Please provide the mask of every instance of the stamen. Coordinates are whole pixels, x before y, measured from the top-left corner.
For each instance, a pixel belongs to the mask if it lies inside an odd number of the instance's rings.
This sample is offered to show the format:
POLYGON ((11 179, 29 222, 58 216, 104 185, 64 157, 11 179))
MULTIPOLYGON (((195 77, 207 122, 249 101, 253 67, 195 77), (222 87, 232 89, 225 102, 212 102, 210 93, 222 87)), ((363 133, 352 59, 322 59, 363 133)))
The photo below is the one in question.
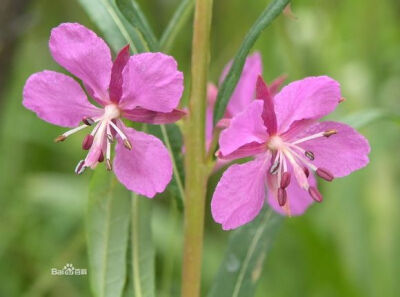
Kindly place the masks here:
POLYGON ((278 153, 275 158, 275 160, 273 164, 271 166, 269 172, 274 175, 277 173, 280 166, 280 154, 278 153))
POLYGON ((316 170, 316 174, 320 177, 327 181, 331 182, 334 178, 334 176, 327 170, 323 168, 319 168, 316 170))
POLYGON ((280 187, 283 189, 287 188, 289 186, 291 179, 291 174, 288 172, 284 172, 282 175, 281 181, 280 183, 280 187))
POLYGON ((68 131, 62 134, 63 135, 66 137, 67 137, 89 126, 85 125, 82 125, 80 126, 79 126, 68 131))
POLYGON ((132 148, 132 146, 129 140, 127 139, 123 139, 123 143, 125 147, 129 150, 133 149, 132 148))
POLYGON ((346 98, 342 97, 339 99, 339 103, 343 103, 342 102, 346 101, 346 98))
POLYGON ((322 202, 323 198, 321 193, 319 192, 317 188, 313 187, 309 187, 308 191, 313 200, 314 200, 319 203, 322 202))
POLYGON ((62 142, 65 140, 66 140, 67 137, 64 135, 60 135, 58 136, 54 139, 54 141, 55 143, 62 142))
POLYGON ((104 156, 103 151, 101 151, 98 161, 100 163, 104 161, 104 156))
POLYGON ((124 146, 129 150, 133 149, 132 148, 132 146, 128 138, 117 126, 116 124, 111 121, 109 121, 110 124, 118 134, 119 134, 123 141, 124 146))
POLYGON ((110 143, 113 143, 114 142, 114 138, 111 132, 110 125, 107 125, 107 138, 110 143))
POLYGON ((127 139, 127 137, 117 126, 114 122, 110 121, 109 122, 109 123, 113 128, 120 136, 123 139, 127 139))
POLYGON ((108 171, 112 171, 112 164, 110 159, 106 159, 106 167, 108 171))
POLYGON ((90 134, 94 136, 95 136, 100 128, 101 126, 102 128, 103 122, 99 122, 94 128, 91 132, 90 134))
POLYGON ((321 132, 308 136, 305 137, 297 140, 289 144, 295 145, 301 143, 314 139, 322 137, 328 137, 332 135, 337 133, 337 131, 332 129, 332 130, 325 131, 321 132), (334 130, 336 133, 331 134, 334 130), (328 136, 327 134, 328 131, 328 136))
POLYGON ((80 175, 85 171, 86 167, 85 165, 84 167, 85 162, 84 160, 80 160, 75 169, 75 173, 79 175, 80 175))
POLYGON ((287 193, 285 189, 281 188, 279 188, 278 191, 278 203, 280 207, 281 205, 281 207, 285 205, 287 200, 287 193))
POLYGON ((309 177, 310 173, 308 167, 304 167, 303 170, 307 178, 309 177))
POLYGON ((89 150, 93 143, 94 137, 93 135, 89 134, 84 138, 82 145, 82 149, 85 150, 89 150))
POLYGON ((325 131, 323 136, 328 137, 332 136, 333 135, 338 133, 337 130, 333 129, 331 130, 329 130, 325 131))
MULTIPOLYGON (((289 149, 290 152, 299 159, 299 161, 311 169, 311 170, 316 171, 317 169, 318 168, 306 159, 300 155, 294 150, 289 149)), ((305 151, 298 147, 295 148, 297 148, 305 153, 305 151)))
MULTIPOLYGON (((288 159, 292 166, 294 171, 295 177, 300 187, 307 190, 309 187, 308 180, 303 170, 303 165, 299 164, 297 160, 296 162, 295 156, 297 156, 297 154, 293 151, 288 148, 283 151, 283 152, 288 159)), ((302 161, 301 158, 300 161, 302 161)))
POLYGON ((95 122, 92 118, 88 117, 86 117, 86 116, 82 118, 82 122, 88 126, 92 126, 95 122))
MULTIPOLYGON (((111 157, 111 142, 109 138, 107 136, 106 149, 106 167, 108 171, 111 171, 112 169, 112 164, 110 159, 111 157)), ((107 125, 107 134, 110 130, 109 125, 107 125)))
POLYGON ((307 158, 312 161, 316 158, 315 157, 313 153, 314 152, 309 151, 305 151, 305 153, 304 153, 307 158))

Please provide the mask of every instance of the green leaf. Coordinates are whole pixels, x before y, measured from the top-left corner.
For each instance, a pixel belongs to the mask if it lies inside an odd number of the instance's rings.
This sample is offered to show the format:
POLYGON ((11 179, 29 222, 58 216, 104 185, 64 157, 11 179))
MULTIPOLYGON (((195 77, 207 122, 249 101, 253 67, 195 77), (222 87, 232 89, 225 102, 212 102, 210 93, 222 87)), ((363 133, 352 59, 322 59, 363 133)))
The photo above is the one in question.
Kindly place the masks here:
POLYGON ((162 125, 158 126, 150 125, 148 127, 149 132, 158 137, 163 139, 166 146, 171 155, 173 166, 173 178, 172 182, 168 185, 167 192, 172 194, 170 196, 175 197, 177 204, 177 208, 181 211, 183 210, 184 192, 184 169, 182 152, 183 142, 182 136, 181 132, 179 128, 176 124, 170 124, 166 125, 162 125))
POLYGON ((225 254, 225 257, 221 265, 208 297, 250 297, 254 295, 255 291, 264 263, 267 254, 275 237, 278 228, 283 221, 283 217, 265 207, 257 218, 252 222, 232 232, 229 239, 228 248, 225 254))
POLYGON ((103 33, 105 38, 115 52, 118 52, 121 48, 129 43, 131 50, 135 53, 146 51, 146 43, 141 34, 136 28, 130 25, 120 12, 113 0, 79 0, 80 3, 94 22, 100 29, 103 33))
POLYGON ((381 109, 368 109, 353 113, 343 118, 341 121, 350 125, 355 128, 359 129, 364 127, 374 122, 381 120, 391 120, 400 124, 400 115, 381 109))
POLYGON ((94 172, 92 179, 89 192, 89 198, 87 218, 87 232, 89 263, 90 264, 88 274, 90 276, 91 286, 94 296, 99 297, 117 297, 122 295, 123 290, 126 279, 126 257, 128 242, 128 234, 130 210, 130 192, 123 187, 116 179, 112 173, 99 169, 94 172))
POLYGON ((171 48, 174 41, 179 32, 183 27, 186 23, 191 15, 194 7, 195 1, 193 0, 182 0, 180 4, 174 14, 172 18, 164 32, 160 40, 160 49, 165 52, 168 52, 171 48))
POLYGON ((247 34, 233 61, 232 66, 221 86, 218 92, 217 102, 216 100, 213 122, 215 127, 216 124, 223 116, 229 100, 239 79, 244 66, 245 60, 251 49, 263 30, 278 16, 290 1, 291 0, 273 0, 256 21, 247 34))
POLYGON ((125 288, 124 297, 155 297, 155 274, 154 270, 155 262, 155 251, 153 243, 151 226, 152 202, 150 199, 134 194, 133 193, 131 203, 131 214, 130 237, 128 253, 128 280, 127 285, 125 288))
POLYGON ((132 26, 137 28, 143 35, 143 36, 146 41, 148 48, 152 51, 158 50, 158 42, 145 16, 140 7, 135 0, 116 0, 116 3, 121 12, 132 26))

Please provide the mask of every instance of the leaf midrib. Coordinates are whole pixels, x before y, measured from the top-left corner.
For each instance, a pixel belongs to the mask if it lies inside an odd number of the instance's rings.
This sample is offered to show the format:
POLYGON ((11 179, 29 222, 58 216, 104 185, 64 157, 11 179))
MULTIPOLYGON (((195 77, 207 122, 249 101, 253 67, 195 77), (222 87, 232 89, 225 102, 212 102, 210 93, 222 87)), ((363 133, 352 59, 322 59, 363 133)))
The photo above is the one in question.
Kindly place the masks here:
POLYGON ((110 226, 111 224, 109 223, 112 210, 111 209, 111 205, 113 198, 113 191, 115 187, 116 183, 115 179, 113 178, 112 177, 111 183, 106 195, 108 198, 107 197, 106 218, 106 223, 105 238, 104 243, 105 241, 105 245, 103 257, 104 268, 102 274, 103 278, 102 285, 103 283, 102 289, 100 293, 100 296, 105 296, 106 288, 107 284, 106 279, 106 273, 108 265, 108 263, 107 258, 109 245, 108 245, 110 234, 110 226))
POLYGON ((264 221, 259 227, 256 231, 250 246, 249 249, 239 273, 237 281, 233 292, 232 297, 238 297, 243 281, 244 277, 246 271, 252 256, 255 250, 257 244, 260 239, 263 232, 266 227, 267 223, 267 222, 270 218, 272 214, 272 210, 270 208, 264 219, 264 221))

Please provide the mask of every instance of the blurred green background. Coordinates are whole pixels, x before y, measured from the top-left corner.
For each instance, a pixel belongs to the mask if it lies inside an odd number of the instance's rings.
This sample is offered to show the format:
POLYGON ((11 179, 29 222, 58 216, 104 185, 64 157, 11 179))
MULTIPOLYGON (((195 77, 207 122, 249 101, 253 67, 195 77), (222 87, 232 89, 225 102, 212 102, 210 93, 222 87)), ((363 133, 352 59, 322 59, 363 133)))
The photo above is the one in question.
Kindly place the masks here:
MULTIPOLYGON (((292 8, 296 19, 281 16, 262 35, 254 48, 262 53, 264 62, 264 76, 268 81, 285 72, 292 81, 305 76, 326 74, 340 81, 346 100, 331 117, 357 124, 371 142, 370 166, 347 177, 321 186, 326 201, 313 207, 302 217, 286 219, 268 256, 257 292, 257 297, 330 296, 399 296, 400 288, 400 182, 400 122, 391 113, 400 113, 400 2, 396 0, 325 0, 293 1, 292 8)), ((47 46, 50 29, 63 22, 79 22, 101 33, 91 22, 76 0, 45 0, 19 1, 1 0, 0 7, 0 285, 0 296, 90 296, 88 276, 58 277, 49 274, 52 267, 60 269, 68 262, 78 268, 88 268, 84 228, 88 188, 91 172, 79 177, 72 173, 77 162, 82 158, 81 137, 74 137, 62 144, 53 144, 53 138, 65 130, 44 122, 22 107, 22 88, 28 75, 44 69, 63 71, 51 58, 47 46)), ((215 0, 212 33, 211 78, 216 83, 224 64, 233 57, 245 33, 268 2, 264 0, 215 0)), ((157 251, 157 273, 159 296, 178 296, 179 292, 182 221, 181 215, 171 210, 171 200, 155 199, 153 227, 157 251)), ((209 288, 223 255, 229 233, 221 231, 208 214, 206 220, 205 255, 203 270, 203 294, 209 288)), ((156 32, 161 33, 179 0, 140 0, 141 4, 156 32)), ((191 22, 180 35, 172 52, 189 81, 191 22)))

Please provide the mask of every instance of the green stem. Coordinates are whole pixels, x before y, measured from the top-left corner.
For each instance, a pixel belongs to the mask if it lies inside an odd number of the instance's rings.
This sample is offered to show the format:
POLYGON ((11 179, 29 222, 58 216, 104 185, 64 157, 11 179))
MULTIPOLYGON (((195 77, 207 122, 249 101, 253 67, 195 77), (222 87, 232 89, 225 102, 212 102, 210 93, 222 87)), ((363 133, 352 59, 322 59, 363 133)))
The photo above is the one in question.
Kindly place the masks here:
POLYGON ((191 89, 189 105, 189 112, 185 129, 185 145, 186 151, 185 168, 186 172, 185 187, 185 211, 184 216, 185 220, 184 233, 183 268, 182 277, 182 297, 199 297, 200 293, 201 268, 202 258, 205 202, 208 170, 206 162, 205 137, 206 90, 210 47, 210 32, 213 0, 196 0, 192 49, 191 89))

